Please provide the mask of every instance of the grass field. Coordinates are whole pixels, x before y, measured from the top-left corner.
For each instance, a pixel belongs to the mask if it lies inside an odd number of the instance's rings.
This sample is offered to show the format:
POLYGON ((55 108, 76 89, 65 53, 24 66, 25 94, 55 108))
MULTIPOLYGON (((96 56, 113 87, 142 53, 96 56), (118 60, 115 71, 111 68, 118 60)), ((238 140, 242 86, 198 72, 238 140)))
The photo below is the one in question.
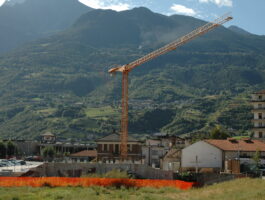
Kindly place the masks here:
POLYGON ((80 187, 48 188, 49 187, 39 188, 24 187, 18 188, 0 188, 0 199, 3 200, 92 200, 96 199, 103 200, 124 199, 128 199, 132 200, 136 199, 143 200, 171 200, 175 199, 182 200, 265 200, 265 180, 257 179, 238 179, 238 180, 217 184, 203 188, 183 191, 171 188, 163 188, 159 189, 151 188, 142 188, 138 189, 134 188, 127 189, 125 188, 117 189, 113 188, 95 187, 84 188, 80 187))
POLYGON ((107 118, 108 117, 117 117, 118 115, 118 111, 114 109, 110 106, 104 106, 106 107, 94 108, 88 108, 86 111, 86 115, 91 118, 96 119, 103 119, 103 120, 107 118))

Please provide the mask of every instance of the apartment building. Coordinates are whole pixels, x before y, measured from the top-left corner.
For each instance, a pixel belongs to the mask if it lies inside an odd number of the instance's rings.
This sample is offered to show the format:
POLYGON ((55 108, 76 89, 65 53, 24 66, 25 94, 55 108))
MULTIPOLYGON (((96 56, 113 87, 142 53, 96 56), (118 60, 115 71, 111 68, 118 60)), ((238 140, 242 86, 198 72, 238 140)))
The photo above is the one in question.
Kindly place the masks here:
POLYGON ((256 92, 252 94, 251 104, 253 105, 252 114, 253 112, 253 121, 252 119, 253 124, 253 128, 254 138, 265 139, 265 90, 261 90, 263 91, 256 92))

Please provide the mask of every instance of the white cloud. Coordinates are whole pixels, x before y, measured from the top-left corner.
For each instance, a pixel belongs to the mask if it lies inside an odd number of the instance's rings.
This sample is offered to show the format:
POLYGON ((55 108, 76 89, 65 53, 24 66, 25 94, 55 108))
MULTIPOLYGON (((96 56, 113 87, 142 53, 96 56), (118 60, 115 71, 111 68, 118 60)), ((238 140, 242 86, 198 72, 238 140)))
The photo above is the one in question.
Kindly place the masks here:
POLYGON ((182 14, 192 16, 196 15, 196 11, 192 9, 179 4, 173 4, 170 9, 174 11, 174 12, 178 14, 182 14))
POLYGON ((113 4, 105 7, 104 9, 110 9, 118 11, 128 10, 130 7, 130 5, 128 4, 124 4, 120 3, 118 4, 113 4))
POLYGON ((219 6, 220 7, 224 6, 231 7, 233 6, 233 0, 199 0, 199 2, 204 3, 213 3, 219 6))
POLYGON ((118 3, 117 1, 107 0, 80 0, 78 1, 92 8, 97 9, 110 9, 118 11, 128 10, 130 7, 130 5, 126 3, 118 3))
POLYGON ((2 4, 6 1, 4 0, 0 0, 0 6, 2 6, 2 4))

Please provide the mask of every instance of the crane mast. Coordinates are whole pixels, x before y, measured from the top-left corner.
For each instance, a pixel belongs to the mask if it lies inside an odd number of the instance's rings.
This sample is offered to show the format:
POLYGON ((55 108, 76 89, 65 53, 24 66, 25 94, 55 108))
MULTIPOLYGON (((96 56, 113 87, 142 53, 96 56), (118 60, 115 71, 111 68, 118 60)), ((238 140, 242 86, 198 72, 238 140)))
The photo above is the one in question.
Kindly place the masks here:
POLYGON ((128 149, 127 145, 128 141, 128 82, 129 72, 136 67, 141 65, 159 56, 167 53, 174 50, 195 38, 206 33, 215 28, 220 26, 228 21, 233 19, 230 14, 226 14, 218 18, 212 22, 210 22, 200 27, 172 42, 146 55, 128 64, 122 65, 123 66, 113 68, 108 71, 110 74, 114 74, 117 72, 122 72, 122 102, 121 129, 120 135, 121 143, 120 152, 120 156, 122 160, 126 160, 128 156, 128 149))

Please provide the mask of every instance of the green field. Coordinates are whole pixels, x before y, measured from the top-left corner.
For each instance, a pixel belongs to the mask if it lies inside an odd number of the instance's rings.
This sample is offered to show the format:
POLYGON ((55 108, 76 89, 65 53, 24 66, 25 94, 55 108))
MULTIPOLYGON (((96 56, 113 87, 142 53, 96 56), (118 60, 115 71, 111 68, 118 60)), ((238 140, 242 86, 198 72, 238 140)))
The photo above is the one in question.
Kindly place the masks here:
POLYGON ((217 184, 203 188, 186 191, 182 191, 171 188, 163 188, 159 189, 149 188, 144 188, 138 189, 132 188, 128 189, 124 188, 119 189, 98 187, 82 188, 83 187, 50 188, 31 188, 27 187, 15 188, 0 188, 0 199, 3 200, 61 200, 59 199, 68 200, 90 200, 98 199, 102 200, 117 199, 129 199, 158 200, 162 199, 169 200, 173 199, 184 200, 265 200, 265 180, 257 179, 238 179, 238 180, 217 184))
POLYGON ((103 106, 105 107, 95 108, 87 108, 85 112, 87 117, 95 119, 99 119, 104 120, 105 118, 105 120, 109 118, 110 117, 115 117, 119 116, 119 112, 111 107, 112 106, 103 106))

